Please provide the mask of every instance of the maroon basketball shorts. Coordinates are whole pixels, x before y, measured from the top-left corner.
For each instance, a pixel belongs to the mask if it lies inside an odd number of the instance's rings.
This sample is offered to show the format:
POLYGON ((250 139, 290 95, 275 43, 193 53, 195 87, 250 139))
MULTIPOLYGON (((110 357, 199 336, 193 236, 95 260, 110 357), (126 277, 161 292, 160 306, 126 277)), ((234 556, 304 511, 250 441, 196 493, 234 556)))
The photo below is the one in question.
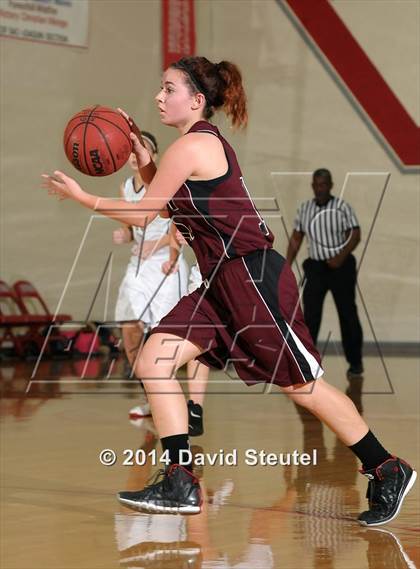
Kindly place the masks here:
POLYGON ((320 358, 305 324, 299 302, 299 292, 293 272, 283 257, 273 249, 255 251, 245 256, 226 261, 213 273, 209 281, 191 294, 183 297, 151 333, 168 333, 187 340, 202 348, 204 352, 198 359, 210 367, 225 369, 229 363, 233 364, 240 378, 248 384, 263 382, 276 384, 284 387, 294 384, 301 384, 319 378, 323 373, 320 363, 320 358))

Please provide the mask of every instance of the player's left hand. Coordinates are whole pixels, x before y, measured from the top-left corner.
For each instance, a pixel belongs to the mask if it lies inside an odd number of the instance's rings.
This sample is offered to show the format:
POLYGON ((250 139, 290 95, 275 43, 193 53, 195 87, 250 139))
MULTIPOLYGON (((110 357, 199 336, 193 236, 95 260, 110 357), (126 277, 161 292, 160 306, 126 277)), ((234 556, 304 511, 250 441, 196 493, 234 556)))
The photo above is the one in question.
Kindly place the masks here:
POLYGON ((136 256, 140 256, 142 259, 146 259, 153 255, 156 251, 158 242, 157 240, 146 240, 141 244, 137 244, 132 247, 132 254, 136 256))
POLYGON ((179 268, 178 263, 173 263, 172 261, 168 260, 169 261, 165 261, 162 265, 162 272, 167 275, 169 275, 178 272, 179 268))
POLYGON ((42 187, 48 190, 49 195, 57 196, 60 200, 69 199, 73 199, 77 201, 83 191, 79 184, 73 179, 67 176, 63 173, 59 171, 55 171, 52 176, 47 174, 42 175, 43 180, 42 187))
POLYGON ((177 228, 176 230, 175 236, 179 245, 187 245, 188 243, 187 241, 182 234, 177 228))

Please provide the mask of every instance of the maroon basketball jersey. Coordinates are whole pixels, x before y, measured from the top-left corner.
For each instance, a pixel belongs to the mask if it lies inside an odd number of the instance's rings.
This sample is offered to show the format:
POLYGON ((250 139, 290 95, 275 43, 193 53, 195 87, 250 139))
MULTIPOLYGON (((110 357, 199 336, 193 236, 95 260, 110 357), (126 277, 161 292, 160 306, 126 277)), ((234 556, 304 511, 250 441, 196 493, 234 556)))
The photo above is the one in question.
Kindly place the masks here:
POLYGON ((188 132, 205 132, 218 137, 224 148, 229 168, 225 174, 215 179, 203 181, 187 180, 168 204, 168 210, 175 224, 194 251, 203 277, 208 277, 219 262, 239 257, 260 249, 272 248, 274 238, 254 204, 247 189, 234 151, 225 139, 221 136, 217 127, 205 121, 199 121, 192 126, 188 132))

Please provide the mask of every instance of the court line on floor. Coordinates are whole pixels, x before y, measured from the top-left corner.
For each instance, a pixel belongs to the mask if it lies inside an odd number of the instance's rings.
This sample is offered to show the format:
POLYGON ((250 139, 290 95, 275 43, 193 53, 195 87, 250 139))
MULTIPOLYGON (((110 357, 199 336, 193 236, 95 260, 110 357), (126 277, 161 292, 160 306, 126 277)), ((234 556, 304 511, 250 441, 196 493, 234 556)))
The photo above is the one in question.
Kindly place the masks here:
MULTIPOLYGON (((320 514, 312 512, 306 512, 301 510, 281 508, 276 507, 254 506, 247 504, 238 504, 230 503, 222 506, 223 509, 234 509, 254 511, 261 510, 269 512, 274 512, 292 514, 320 519, 329 519, 341 522, 348 522, 357 523, 356 518, 348 516, 338 515, 332 513, 328 514, 320 514)), ((2 489, 7 489, 11 490, 54 493, 71 494, 81 493, 93 496, 112 496, 111 493, 88 490, 51 489, 9 486, 3 486, 2 489)), ((416 533, 420 533, 420 528, 394 525, 391 526, 395 529, 416 533)), ((50 506, 44 502, 43 506, 50 506)), ((25 503, 18 500, 14 500, 20 503, 25 503)), ((206 503, 211 505, 211 501, 206 503)), ((65 508, 68 509, 68 504, 65 508)))

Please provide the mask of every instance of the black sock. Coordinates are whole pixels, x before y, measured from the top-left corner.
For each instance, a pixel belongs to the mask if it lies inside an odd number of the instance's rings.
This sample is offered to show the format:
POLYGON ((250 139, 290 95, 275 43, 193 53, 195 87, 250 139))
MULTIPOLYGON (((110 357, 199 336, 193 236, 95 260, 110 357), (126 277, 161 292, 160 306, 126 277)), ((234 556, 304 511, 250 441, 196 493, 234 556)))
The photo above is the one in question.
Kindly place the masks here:
POLYGON ((200 404, 196 403, 195 403, 191 398, 188 402, 189 405, 199 409, 196 410, 202 412, 202 406, 200 404))
POLYGON ((189 442, 188 438, 188 434, 179 434, 162 438, 161 441, 163 451, 168 451, 170 463, 173 464, 183 464, 181 465, 192 472, 192 465, 191 461, 187 452, 181 453, 179 451, 185 451, 190 450, 189 442))
POLYGON ((392 457, 384 448, 371 431, 369 430, 367 434, 359 441, 353 445, 349 446, 349 449, 352 450, 362 463, 364 470, 372 470, 387 460, 392 457))

